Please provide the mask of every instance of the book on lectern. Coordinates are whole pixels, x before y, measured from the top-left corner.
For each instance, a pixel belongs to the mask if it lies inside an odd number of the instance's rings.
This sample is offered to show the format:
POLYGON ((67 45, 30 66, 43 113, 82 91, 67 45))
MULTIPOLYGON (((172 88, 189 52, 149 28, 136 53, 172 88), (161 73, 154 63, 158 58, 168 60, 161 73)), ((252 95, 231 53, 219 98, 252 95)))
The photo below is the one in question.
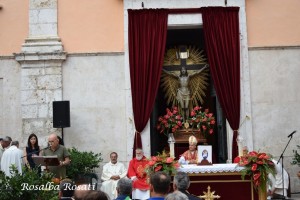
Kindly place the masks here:
POLYGON ((57 166, 59 165, 59 161, 57 156, 34 156, 32 157, 34 162, 36 165, 47 166, 57 166))

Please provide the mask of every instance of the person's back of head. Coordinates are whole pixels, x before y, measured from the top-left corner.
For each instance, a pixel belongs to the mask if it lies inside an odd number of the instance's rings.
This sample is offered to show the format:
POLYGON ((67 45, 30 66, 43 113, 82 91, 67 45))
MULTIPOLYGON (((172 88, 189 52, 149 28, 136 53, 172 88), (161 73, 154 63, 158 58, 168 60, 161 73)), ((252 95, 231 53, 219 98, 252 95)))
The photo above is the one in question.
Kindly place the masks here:
POLYGON ((132 192, 132 181, 126 177, 122 178, 118 181, 117 186, 118 195, 125 195, 130 196, 132 192))
POLYGON ((178 172, 174 177, 173 185, 173 189, 176 190, 176 189, 182 191, 184 191, 188 189, 190 185, 190 180, 188 174, 184 172, 178 172))
POLYGON ((179 191, 175 191, 172 193, 168 194, 165 198, 165 200, 187 200, 190 198, 186 197, 188 196, 179 191))
POLYGON ((105 192, 101 191, 91 191, 82 199, 85 200, 110 200, 108 196, 105 192))
POLYGON ((74 193, 74 199, 77 200, 84 200, 86 196, 90 193, 92 189, 90 184, 81 184, 83 185, 78 185, 75 190, 74 193))
POLYGON ((12 141, 11 144, 13 146, 15 146, 19 148, 19 142, 17 141, 12 141))
POLYGON ((73 197, 75 188, 76 186, 71 179, 63 179, 60 183, 59 188, 60 190, 59 195, 61 199, 67 199, 63 197, 73 197))
POLYGON ((164 195, 168 193, 170 189, 170 185, 171 179, 169 175, 164 172, 160 171, 156 172, 150 176, 150 183, 153 188, 153 190, 156 194, 160 194, 164 195))

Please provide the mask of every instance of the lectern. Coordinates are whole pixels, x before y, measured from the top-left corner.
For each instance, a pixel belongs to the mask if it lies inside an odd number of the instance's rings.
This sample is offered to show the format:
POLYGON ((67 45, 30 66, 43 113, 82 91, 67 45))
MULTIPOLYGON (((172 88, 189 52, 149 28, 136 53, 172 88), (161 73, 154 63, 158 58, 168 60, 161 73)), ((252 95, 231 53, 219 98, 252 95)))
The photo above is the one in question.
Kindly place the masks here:
POLYGON ((33 157, 32 157, 34 162, 37 166, 42 165, 40 166, 44 166, 47 168, 45 169, 48 173, 49 171, 48 166, 57 166, 59 165, 59 161, 57 157, 58 156, 35 156, 33 157))

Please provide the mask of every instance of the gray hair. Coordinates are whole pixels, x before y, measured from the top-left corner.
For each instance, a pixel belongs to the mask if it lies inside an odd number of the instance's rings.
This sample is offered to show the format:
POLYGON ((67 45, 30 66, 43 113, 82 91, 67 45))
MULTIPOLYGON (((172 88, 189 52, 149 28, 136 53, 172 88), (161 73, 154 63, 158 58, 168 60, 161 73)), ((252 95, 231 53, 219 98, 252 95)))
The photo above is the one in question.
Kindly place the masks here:
POLYGON ((3 138, 3 141, 7 142, 11 142, 12 140, 12 138, 8 136, 7 136, 3 138))
POLYGON ((188 189, 190 184, 190 180, 188 174, 184 172, 178 172, 174 177, 174 183, 176 186, 178 190, 186 190, 188 189))
POLYGON ((179 191, 174 191, 173 193, 169 193, 165 198, 165 200, 188 200, 189 198, 183 193, 179 191))
POLYGON ((19 146, 19 142, 17 141, 13 141, 12 140, 11 145, 18 146, 19 146))
POLYGON ((132 181, 129 179, 125 177, 123 178, 122 178, 118 181, 117 186, 118 191, 119 195, 131 195, 132 191, 132 181))

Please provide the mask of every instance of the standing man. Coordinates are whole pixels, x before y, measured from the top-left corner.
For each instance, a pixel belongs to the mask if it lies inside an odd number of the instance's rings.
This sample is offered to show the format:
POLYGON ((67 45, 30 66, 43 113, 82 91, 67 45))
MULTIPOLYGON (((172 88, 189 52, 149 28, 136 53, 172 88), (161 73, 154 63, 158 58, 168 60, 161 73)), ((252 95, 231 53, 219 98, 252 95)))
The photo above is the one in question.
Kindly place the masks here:
POLYGON ((145 171, 145 168, 148 163, 148 162, 141 148, 137 148, 135 151, 136 154, 134 158, 130 161, 128 169, 128 173, 127 175, 133 182, 132 200, 133 199, 149 199, 150 196, 149 185, 147 182, 147 175, 145 171))
POLYGON ((169 193, 170 189, 170 187, 171 179, 169 175, 162 171, 157 171, 159 172, 156 172, 150 176, 150 189, 151 193, 150 194, 151 198, 148 199, 150 200, 164 200, 165 196, 169 193))
POLYGON ((57 157, 59 161, 59 165, 57 166, 50 166, 48 167, 50 172, 52 172, 55 176, 56 178, 65 179, 66 177, 66 167, 70 162, 70 155, 66 148, 63 146, 59 144, 59 140, 56 134, 52 134, 48 137, 48 141, 50 148, 44 150, 42 155, 45 156, 57 156, 57 157))
POLYGON ((112 152, 110 155, 110 157, 111 161, 103 166, 103 170, 101 178, 102 182, 101 190, 108 194, 110 198, 111 199, 115 199, 117 196, 117 192, 116 190, 117 184, 119 180, 120 179, 126 176, 127 172, 127 170, 124 165, 124 164, 117 161, 118 157, 118 155, 116 152, 112 152))
POLYGON ((1 159, 3 154, 5 150, 5 148, 7 148, 10 144, 12 140, 11 137, 7 136, 3 138, 2 139, 0 143, 0 165, 1 163, 1 159))
POLYGON ((22 174, 22 169, 23 163, 22 161, 23 151, 18 148, 19 147, 19 143, 18 141, 14 141, 10 144, 12 145, 6 150, 4 152, 1 159, 1 169, 6 175, 6 176, 10 177, 15 174, 11 174, 10 169, 11 166, 14 165, 18 171, 19 174, 22 174))
POLYGON ((173 185, 173 190, 175 191, 179 191, 187 196, 189 200, 201 200, 200 198, 196 196, 191 194, 187 191, 190 185, 190 180, 188 174, 184 172, 176 172, 178 173, 174 176, 173 185))

